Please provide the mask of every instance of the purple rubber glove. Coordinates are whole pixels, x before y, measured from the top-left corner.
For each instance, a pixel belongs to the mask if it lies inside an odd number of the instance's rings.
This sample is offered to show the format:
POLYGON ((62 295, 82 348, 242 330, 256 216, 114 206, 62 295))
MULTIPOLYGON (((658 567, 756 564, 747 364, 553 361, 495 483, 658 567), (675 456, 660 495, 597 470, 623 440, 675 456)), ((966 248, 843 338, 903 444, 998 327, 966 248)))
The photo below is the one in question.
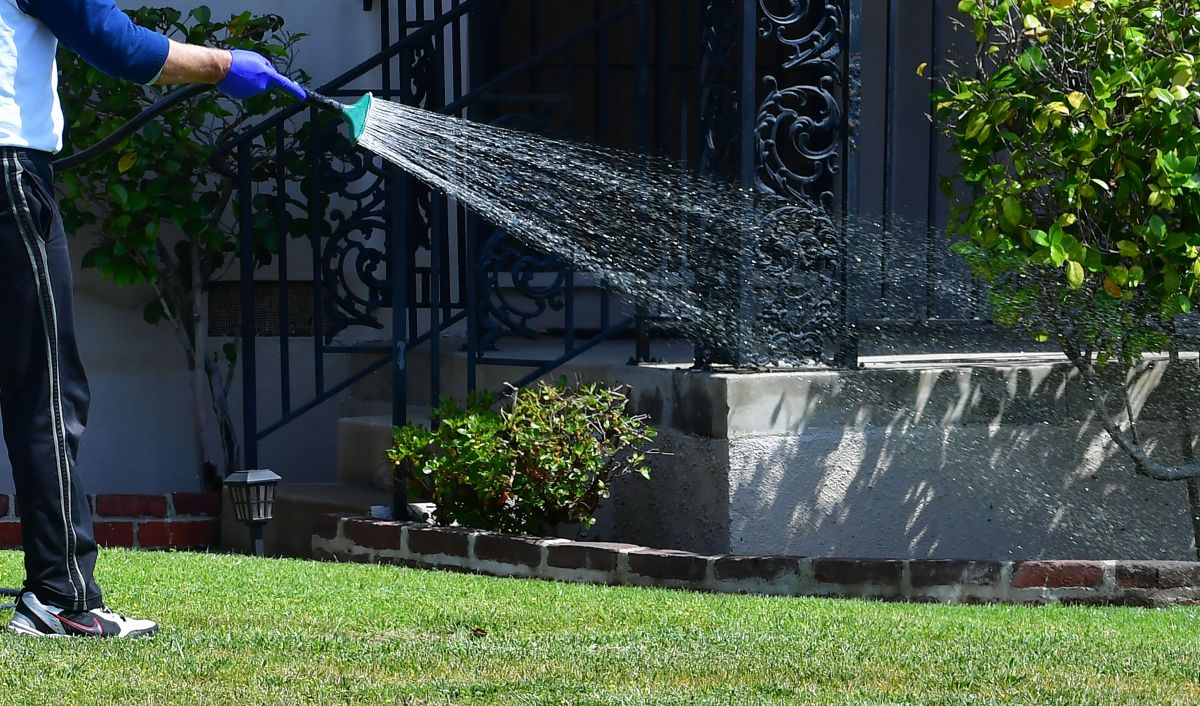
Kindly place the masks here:
POLYGON ((307 92, 298 84, 278 72, 267 58, 254 52, 241 50, 232 50, 232 65, 226 77, 216 87, 230 97, 240 100, 259 95, 275 88, 282 89, 299 101, 304 101, 307 97, 307 92))

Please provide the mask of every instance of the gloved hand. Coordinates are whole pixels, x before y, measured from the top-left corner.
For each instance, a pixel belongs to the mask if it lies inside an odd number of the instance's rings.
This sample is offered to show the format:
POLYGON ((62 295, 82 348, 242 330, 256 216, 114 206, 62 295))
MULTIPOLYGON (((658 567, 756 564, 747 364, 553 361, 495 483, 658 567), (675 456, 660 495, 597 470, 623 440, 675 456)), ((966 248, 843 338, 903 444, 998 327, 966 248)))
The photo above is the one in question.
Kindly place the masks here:
POLYGON ((280 88, 301 102, 307 98, 307 92, 300 85, 278 72, 267 58, 254 52, 241 50, 231 50, 233 61, 226 78, 217 84, 217 88, 230 97, 240 100, 256 96, 274 88, 280 88))

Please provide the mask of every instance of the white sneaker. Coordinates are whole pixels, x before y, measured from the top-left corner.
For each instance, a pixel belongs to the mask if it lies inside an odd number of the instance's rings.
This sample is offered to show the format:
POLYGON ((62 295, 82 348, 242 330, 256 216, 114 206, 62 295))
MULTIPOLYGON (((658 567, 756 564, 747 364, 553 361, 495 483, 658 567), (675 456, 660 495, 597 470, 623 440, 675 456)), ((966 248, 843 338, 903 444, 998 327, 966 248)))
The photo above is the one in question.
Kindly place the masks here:
POLYGON ((19 634, 40 637, 100 637, 133 638, 150 636, 158 632, 160 627, 153 621, 132 619, 114 612, 103 606, 86 611, 71 611, 43 603, 30 591, 23 591, 17 599, 15 611, 8 627, 9 631, 19 634))

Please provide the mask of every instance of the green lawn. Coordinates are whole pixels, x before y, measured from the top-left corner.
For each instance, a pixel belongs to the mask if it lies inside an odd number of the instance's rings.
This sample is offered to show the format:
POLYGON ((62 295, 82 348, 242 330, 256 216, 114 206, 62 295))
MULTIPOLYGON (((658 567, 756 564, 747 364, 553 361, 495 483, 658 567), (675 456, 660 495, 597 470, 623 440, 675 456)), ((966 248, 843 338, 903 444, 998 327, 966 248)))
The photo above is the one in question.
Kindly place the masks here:
MULTIPOLYGON (((955 607, 806 599, 773 599, 517 581, 379 567, 175 553, 113 551, 101 555, 100 578, 114 609, 159 619, 165 631, 151 641, 52 641, 0 635, 0 703, 11 704, 405 704, 848 704, 1192 704, 1200 702, 1200 608, 1163 611, 1063 608, 955 607)), ((20 553, 0 552, 0 584, 20 576, 20 553)))

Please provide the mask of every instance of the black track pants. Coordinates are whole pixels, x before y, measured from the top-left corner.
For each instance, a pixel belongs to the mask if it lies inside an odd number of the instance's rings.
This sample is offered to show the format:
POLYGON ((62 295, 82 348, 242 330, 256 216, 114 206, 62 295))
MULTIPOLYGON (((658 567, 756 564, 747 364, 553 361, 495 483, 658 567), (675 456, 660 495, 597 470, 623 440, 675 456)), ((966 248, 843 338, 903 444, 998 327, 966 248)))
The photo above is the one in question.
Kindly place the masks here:
POLYGON ((0 413, 14 478, 22 528, 26 574, 25 587, 46 602, 81 610, 101 606, 101 592, 93 577, 97 551, 89 508, 77 477, 74 459, 87 417, 90 393, 74 335, 71 264, 62 220, 53 196, 50 154, 0 146, 2 185, 0 189, 0 413))

